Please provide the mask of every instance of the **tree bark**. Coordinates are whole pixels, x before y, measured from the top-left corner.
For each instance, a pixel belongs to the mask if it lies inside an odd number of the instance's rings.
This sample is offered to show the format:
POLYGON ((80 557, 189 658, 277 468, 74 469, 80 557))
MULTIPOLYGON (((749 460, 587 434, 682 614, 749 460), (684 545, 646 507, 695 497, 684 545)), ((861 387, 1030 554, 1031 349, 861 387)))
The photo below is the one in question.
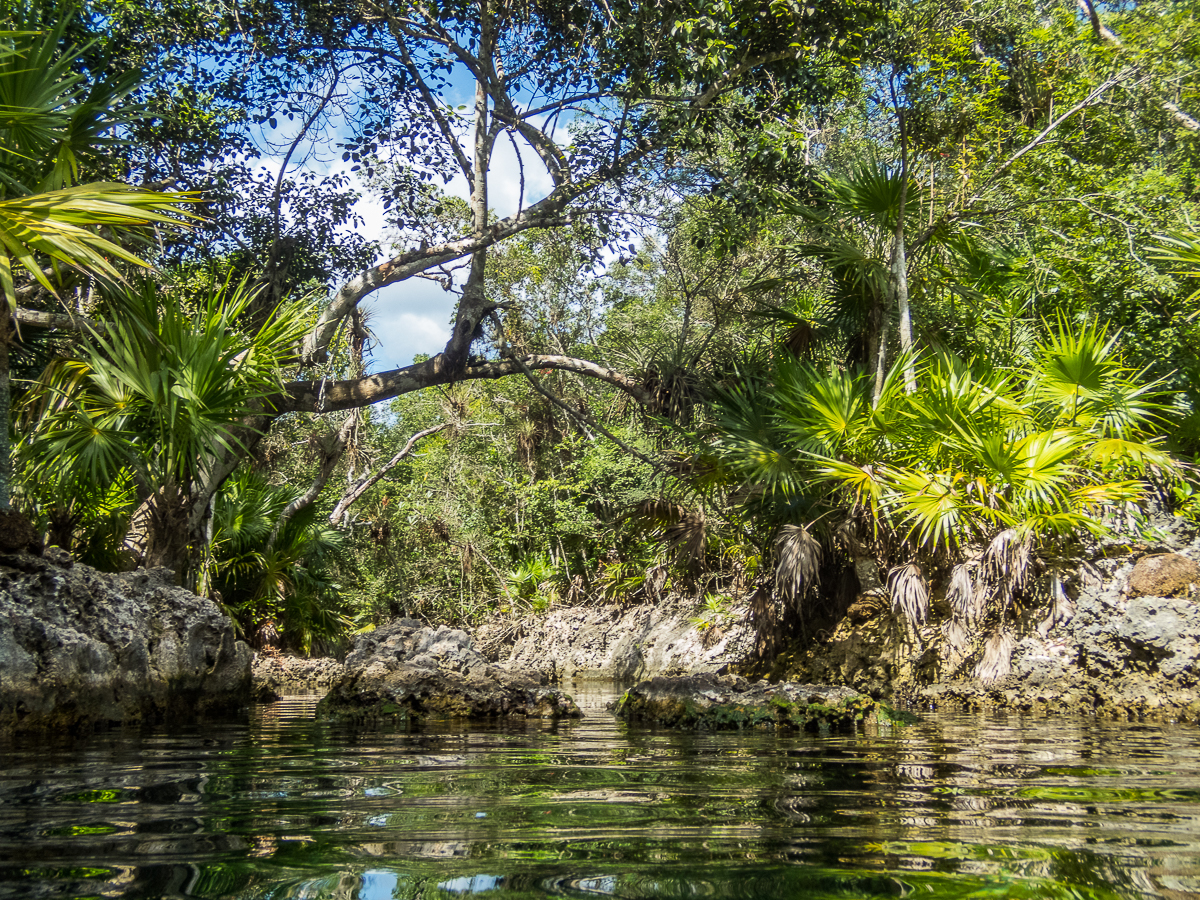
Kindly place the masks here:
POLYGON ((348 409, 368 405, 426 388, 467 380, 491 380, 523 373, 522 363, 532 370, 551 369, 567 371, 602 381, 623 390, 644 406, 652 399, 636 380, 613 369, 587 360, 559 355, 534 354, 516 358, 485 361, 470 365, 457 374, 437 363, 437 357, 399 369, 352 379, 334 381, 324 380, 292 382, 286 386, 286 394, 274 400, 277 412, 322 412, 348 409))

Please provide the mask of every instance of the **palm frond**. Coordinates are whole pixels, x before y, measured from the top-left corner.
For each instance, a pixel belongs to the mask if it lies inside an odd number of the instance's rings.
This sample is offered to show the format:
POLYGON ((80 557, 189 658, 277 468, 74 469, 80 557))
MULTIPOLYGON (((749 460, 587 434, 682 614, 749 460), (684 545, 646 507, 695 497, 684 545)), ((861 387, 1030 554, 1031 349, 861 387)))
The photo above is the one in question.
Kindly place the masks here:
POLYGON ((196 219, 182 207, 197 200, 195 194, 170 194, 134 189, 118 184, 95 184, 0 200, 0 286, 10 307, 15 307, 14 266, 23 269, 49 292, 56 292, 38 257, 115 281, 121 281, 122 277, 113 260, 145 268, 148 264, 130 251, 92 231, 97 226, 126 231, 157 223, 186 224, 176 216, 196 219))
POLYGON ((991 684, 1009 675, 1011 671, 1011 658, 1015 643, 1015 637, 1011 631, 1004 629, 998 629, 987 636, 984 641, 982 658, 974 670, 975 677, 983 684, 991 684))
POLYGON ((929 609, 929 591, 920 568, 915 562, 890 569, 887 580, 893 611, 902 612, 910 622, 919 625, 926 621, 929 609))
POLYGON ((819 583, 819 572, 822 559, 822 551, 819 543, 811 535, 805 526, 785 525, 780 528, 774 543, 775 559, 775 591, 777 596, 786 598, 794 605, 799 604, 810 590, 815 589, 819 583))
POLYGON ((1031 535, 1027 533, 1023 534, 1015 529, 1006 529, 995 535, 985 550, 981 561, 984 578, 998 593, 1006 609, 1013 596, 1024 590, 1029 580, 1032 560, 1031 535))
POLYGON ((951 606, 955 619, 965 624, 973 623, 979 620, 985 608, 986 594, 976 585, 972 574, 973 564, 964 562, 956 565, 952 571, 950 583, 947 592, 947 600, 951 606))

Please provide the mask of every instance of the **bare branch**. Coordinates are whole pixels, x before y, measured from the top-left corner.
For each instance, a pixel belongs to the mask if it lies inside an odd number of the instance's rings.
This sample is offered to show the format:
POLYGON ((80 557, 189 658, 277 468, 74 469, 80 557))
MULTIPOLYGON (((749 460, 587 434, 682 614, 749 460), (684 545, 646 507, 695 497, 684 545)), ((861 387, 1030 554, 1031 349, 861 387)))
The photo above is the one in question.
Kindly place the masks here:
POLYGON ((340 429, 334 434, 326 436, 319 449, 320 456, 317 473, 306 492, 289 503, 281 513, 273 528, 267 543, 268 552, 273 548, 281 530, 294 515, 314 502, 331 477, 334 469, 344 454, 357 428, 359 418, 357 411, 346 418, 340 429))
POLYGON ((338 525, 344 516, 347 509, 400 462, 410 454, 421 439, 450 427, 451 423, 444 423, 416 433, 409 439, 401 450, 376 471, 362 478, 344 493, 336 505, 329 518, 330 525, 338 525))
POLYGON ((624 374, 590 361, 567 356, 534 354, 517 358, 513 357, 476 363, 456 372, 439 363, 439 357, 398 369, 354 379, 335 381, 299 381, 287 385, 285 395, 276 403, 278 412, 308 412, 344 410, 371 404, 430 387, 468 380, 493 380, 522 373, 521 363, 534 370, 549 369, 566 371, 602 381, 623 390, 644 406, 649 403, 649 395, 637 381, 624 374))

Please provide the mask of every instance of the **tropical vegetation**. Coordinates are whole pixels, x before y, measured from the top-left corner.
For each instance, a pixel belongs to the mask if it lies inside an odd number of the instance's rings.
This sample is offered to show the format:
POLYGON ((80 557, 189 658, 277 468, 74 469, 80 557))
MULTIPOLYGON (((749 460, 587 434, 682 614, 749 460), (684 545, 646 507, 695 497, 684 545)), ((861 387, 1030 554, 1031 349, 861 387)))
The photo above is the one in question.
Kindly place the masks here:
POLYGON ((1200 165, 1200 30, 1185 5, 1154 0, 1113 8, 1060 0, 838 2, 826 5, 535 3, 197 5, 175 0, 147 9, 114 0, 90 0, 70 9, 25 2, 7 10, 0 49, 0 275, 11 311, 14 385, 15 504, 45 537, 98 566, 164 565, 226 606, 256 643, 313 651, 395 614, 463 623, 540 613, 561 603, 689 601, 703 623, 752 616, 765 654, 835 623, 857 595, 876 593, 914 630, 942 627, 965 669, 997 675, 1014 615, 1041 602, 1069 616, 1061 566, 1088 546, 1141 539, 1169 516, 1197 516, 1192 460, 1200 447, 1200 240, 1194 228, 1200 165), (406 289, 439 284, 452 306, 446 345, 389 370, 371 327, 406 289), (382 210, 382 227, 360 220, 363 198, 382 210))

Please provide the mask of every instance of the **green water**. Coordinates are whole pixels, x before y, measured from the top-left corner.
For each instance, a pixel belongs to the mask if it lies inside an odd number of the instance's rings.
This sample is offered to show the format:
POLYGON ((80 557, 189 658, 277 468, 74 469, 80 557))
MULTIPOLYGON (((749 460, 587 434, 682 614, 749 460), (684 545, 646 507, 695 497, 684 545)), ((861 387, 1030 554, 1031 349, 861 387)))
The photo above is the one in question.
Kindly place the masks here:
POLYGON ((893 732, 828 737, 761 733, 691 735, 625 728, 602 709, 604 694, 583 694, 586 720, 556 727, 440 729, 417 734, 352 735, 313 723, 311 701, 289 701, 256 709, 249 722, 195 730, 101 734, 73 744, 0 745, 0 897, 356 898, 638 898, 1017 898, 1200 897, 1200 729, 1180 726, 927 714, 920 724, 893 732))

